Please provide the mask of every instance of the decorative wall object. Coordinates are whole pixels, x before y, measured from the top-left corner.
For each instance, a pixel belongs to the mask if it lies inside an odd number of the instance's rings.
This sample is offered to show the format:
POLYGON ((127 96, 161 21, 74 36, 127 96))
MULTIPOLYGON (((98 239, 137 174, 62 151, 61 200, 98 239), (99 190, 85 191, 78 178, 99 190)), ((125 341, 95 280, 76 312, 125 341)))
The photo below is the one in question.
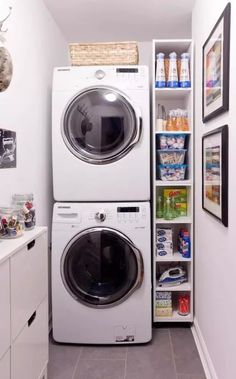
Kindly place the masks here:
POLYGON ((5 4, 1 4, 0 11, 1 9, 0 16, 0 92, 2 92, 6 90, 9 86, 12 79, 13 67, 11 56, 7 49, 2 45, 6 42, 5 35, 8 30, 4 25, 5 21, 10 17, 12 11, 12 7, 11 6, 7 7, 5 4))
POLYGON ((202 208, 222 222, 224 226, 228 226, 228 125, 225 125, 204 135, 202 141, 202 208))
POLYGON ((2 129, 0 129, 0 169, 3 168, 15 168, 16 166, 16 132, 8 130, 2 129))
POLYGON ((0 47, 0 92, 2 92, 6 90, 10 84, 12 78, 13 68, 11 57, 8 51, 4 46, 0 47))
POLYGON ((229 110, 229 65, 230 43, 230 21, 231 5, 229 2, 210 34, 203 47, 203 62, 202 85, 202 115, 203 123, 213 118, 223 112, 229 110))

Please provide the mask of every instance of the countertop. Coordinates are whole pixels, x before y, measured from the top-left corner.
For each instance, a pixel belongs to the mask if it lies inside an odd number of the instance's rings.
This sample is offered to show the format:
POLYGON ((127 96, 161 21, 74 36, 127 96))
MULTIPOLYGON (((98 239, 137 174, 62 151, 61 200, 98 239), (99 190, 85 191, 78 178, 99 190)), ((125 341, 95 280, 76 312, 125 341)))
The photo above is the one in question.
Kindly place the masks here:
POLYGON ((47 227, 44 226, 40 227, 41 226, 36 226, 35 228, 29 231, 24 231, 23 235, 17 238, 13 239, 0 239, 0 264, 5 260, 12 256, 13 255, 18 251, 28 244, 28 243, 36 238, 42 234, 46 231, 47 231, 47 227))

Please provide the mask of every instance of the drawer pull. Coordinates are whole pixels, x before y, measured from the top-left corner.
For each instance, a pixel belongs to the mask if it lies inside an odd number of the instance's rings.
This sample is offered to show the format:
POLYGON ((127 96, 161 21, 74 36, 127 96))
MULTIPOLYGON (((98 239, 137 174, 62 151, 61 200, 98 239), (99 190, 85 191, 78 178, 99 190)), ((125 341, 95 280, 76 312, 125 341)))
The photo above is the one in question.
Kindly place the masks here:
POLYGON ((29 250, 35 246, 35 240, 32 240, 29 244, 28 242, 27 249, 29 250))
POLYGON ((32 324, 36 317, 36 310, 29 319, 28 322, 28 326, 29 328, 31 324, 32 324))

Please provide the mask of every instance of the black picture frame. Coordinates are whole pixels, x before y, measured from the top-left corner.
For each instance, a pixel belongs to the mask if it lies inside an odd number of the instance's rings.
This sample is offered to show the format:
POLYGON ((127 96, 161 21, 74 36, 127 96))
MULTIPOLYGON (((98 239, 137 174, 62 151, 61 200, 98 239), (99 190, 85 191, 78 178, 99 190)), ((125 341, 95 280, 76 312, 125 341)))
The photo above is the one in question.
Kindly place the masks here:
POLYGON ((230 51, 230 33, 231 3, 228 3, 203 46, 202 51, 202 119, 204 123, 210 120, 229 109, 229 73, 230 51))
POLYGON ((11 168, 16 168, 17 160, 16 162, 17 146, 16 132, 14 131, 3 129, 0 128, 0 169, 11 168))
POLYGON ((223 126, 204 134, 202 138, 202 208, 207 212, 217 218, 226 228, 228 225, 228 125, 223 125, 223 126))

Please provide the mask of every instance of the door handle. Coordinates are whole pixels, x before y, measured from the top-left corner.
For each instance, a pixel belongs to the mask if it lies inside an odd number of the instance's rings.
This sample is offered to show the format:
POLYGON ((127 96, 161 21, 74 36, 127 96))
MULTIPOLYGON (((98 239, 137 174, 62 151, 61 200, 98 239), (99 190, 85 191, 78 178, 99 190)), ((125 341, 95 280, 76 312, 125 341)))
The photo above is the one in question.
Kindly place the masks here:
POLYGON ((34 321, 36 317, 36 310, 29 319, 28 322, 28 326, 29 328, 34 321))
POLYGON ((35 240, 32 240, 31 242, 27 244, 27 248, 28 250, 32 249, 35 245, 35 240))

